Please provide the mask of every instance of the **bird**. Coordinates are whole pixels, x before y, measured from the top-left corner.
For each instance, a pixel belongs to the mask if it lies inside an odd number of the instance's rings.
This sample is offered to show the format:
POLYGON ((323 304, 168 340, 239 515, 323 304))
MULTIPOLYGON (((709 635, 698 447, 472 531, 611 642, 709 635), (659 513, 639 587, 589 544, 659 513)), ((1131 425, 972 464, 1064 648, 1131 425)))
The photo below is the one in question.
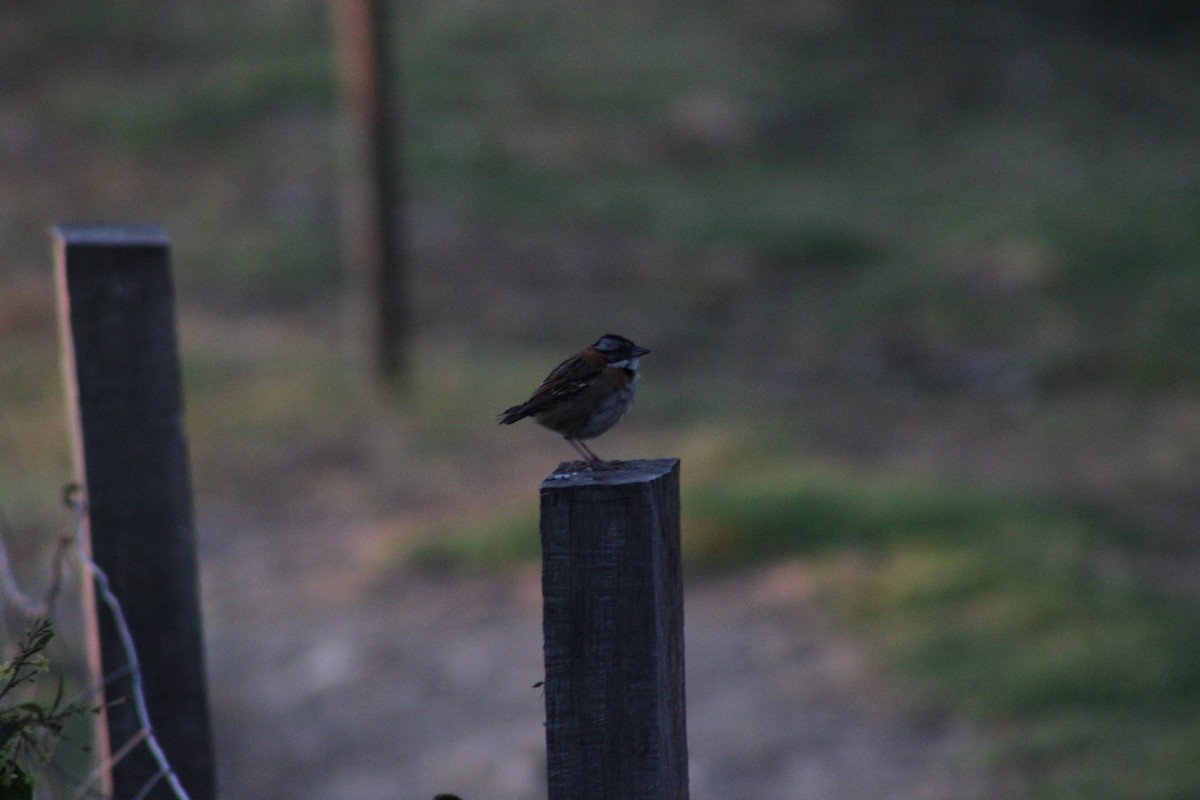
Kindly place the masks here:
POLYGON ((584 443, 610 430, 633 405, 638 373, 639 359, 651 351, 617 334, 606 334, 575 355, 565 360, 553 369, 528 400, 501 413, 498 418, 500 424, 511 424, 530 416, 540 425, 563 436, 588 463, 593 466, 604 462, 584 443))

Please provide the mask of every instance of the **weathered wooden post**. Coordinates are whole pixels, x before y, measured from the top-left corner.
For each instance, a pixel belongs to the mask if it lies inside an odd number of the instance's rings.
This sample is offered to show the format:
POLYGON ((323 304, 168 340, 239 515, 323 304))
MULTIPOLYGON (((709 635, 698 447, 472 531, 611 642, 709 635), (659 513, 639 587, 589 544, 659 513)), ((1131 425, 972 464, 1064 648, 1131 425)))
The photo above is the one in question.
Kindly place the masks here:
MULTIPOLYGON (((122 606, 139 657, 144 695, 155 734, 179 781, 193 800, 215 798, 214 767, 206 689, 192 509, 167 238, 157 226, 59 226, 54 230, 64 366, 77 477, 87 502, 86 544, 122 606)), ((93 646, 109 703, 131 697, 131 677, 118 629, 106 609, 98 613, 98 647, 93 646)), ((118 800, 135 797, 161 770, 145 746, 133 748, 111 770, 111 793, 118 800)), ((143 734, 134 701, 125 701, 107 709, 107 741, 116 750, 143 734)), ((160 780, 146 798, 176 797, 167 780, 160 780)))
POLYGON ((684 800, 688 797, 678 459, 631 461, 608 468, 574 471, 578 465, 564 464, 541 484, 541 511, 549 800, 684 800))

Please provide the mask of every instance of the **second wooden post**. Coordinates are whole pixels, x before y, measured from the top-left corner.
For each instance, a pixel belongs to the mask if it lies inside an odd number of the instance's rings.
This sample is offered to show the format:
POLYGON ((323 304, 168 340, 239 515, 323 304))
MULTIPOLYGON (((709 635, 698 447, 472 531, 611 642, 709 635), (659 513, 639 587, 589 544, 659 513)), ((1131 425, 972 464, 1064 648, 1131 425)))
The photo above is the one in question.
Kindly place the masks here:
POLYGON ((543 552, 546 723, 549 800, 687 800, 688 789, 684 678, 683 615, 680 540, 679 460, 632 461, 604 469, 573 471, 572 465, 563 465, 541 485, 541 533, 543 552))

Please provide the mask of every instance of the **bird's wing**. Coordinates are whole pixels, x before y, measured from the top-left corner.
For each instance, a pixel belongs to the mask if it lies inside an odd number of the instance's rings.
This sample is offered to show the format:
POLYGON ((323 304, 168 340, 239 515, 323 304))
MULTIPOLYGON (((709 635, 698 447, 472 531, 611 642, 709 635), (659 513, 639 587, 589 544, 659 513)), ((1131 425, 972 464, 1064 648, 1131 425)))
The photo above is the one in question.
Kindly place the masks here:
POLYGON ((575 394, 587 388, 601 372, 602 367, 581 356, 575 356, 563 362, 553 369, 527 402, 521 408, 526 414, 534 414, 564 398, 575 394))

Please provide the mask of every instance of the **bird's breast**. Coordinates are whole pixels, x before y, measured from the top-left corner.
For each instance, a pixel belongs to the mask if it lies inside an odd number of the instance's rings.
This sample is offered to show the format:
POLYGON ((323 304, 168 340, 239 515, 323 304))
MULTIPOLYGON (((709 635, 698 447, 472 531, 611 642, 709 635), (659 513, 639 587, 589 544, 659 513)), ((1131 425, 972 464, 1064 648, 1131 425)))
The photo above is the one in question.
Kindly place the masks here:
POLYGON ((610 367, 605 370, 606 376, 613 386, 621 390, 633 388, 637 382, 638 374, 636 370, 629 368, 614 368, 610 367))

